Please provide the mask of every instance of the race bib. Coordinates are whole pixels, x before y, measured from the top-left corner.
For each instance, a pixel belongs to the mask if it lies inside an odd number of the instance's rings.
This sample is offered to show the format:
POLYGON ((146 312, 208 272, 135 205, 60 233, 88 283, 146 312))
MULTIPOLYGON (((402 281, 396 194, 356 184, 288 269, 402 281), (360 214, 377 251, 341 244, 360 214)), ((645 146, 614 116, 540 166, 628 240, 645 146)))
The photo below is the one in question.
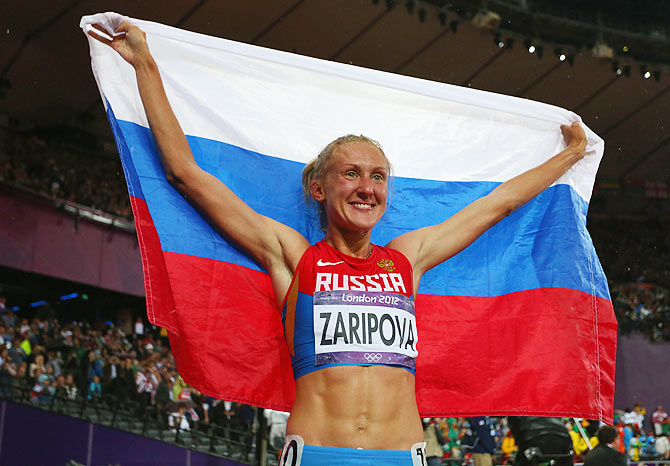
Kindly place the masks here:
POLYGON ((285 443, 280 455, 279 466, 300 466, 302 461, 302 457, 304 445, 304 441, 300 435, 287 435, 285 441, 285 443))
POLYGON ((402 365, 414 369, 414 360, 418 353, 416 349, 417 337, 413 298, 394 293, 371 291, 333 290, 315 292, 313 298, 314 326, 316 365, 335 363, 402 365))

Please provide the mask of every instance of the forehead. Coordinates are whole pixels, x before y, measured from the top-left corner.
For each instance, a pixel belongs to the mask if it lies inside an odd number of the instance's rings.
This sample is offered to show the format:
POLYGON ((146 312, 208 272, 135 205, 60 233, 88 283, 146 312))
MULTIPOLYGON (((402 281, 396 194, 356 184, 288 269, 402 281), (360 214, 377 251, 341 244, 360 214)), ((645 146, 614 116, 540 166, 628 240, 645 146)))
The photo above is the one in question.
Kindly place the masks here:
POLYGON ((389 164, 387 159, 380 149, 369 143, 365 142, 352 142, 337 146, 334 150, 332 161, 333 165, 364 165, 376 168, 379 167, 389 170, 389 164))

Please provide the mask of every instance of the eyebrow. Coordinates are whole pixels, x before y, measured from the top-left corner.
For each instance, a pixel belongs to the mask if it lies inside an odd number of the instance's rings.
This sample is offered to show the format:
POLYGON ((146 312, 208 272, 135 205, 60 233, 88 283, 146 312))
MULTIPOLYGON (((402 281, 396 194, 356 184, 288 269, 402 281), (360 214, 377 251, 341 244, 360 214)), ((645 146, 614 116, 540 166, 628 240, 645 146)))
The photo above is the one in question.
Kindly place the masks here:
MULTIPOLYGON (((348 163, 343 166, 343 169, 350 167, 356 168, 356 169, 360 170, 361 166, 357 164, 349 163, 348 163)), ((373 171, 377 171, 380 170, 385 172, 388 173, 389 169, 388 167, 380 166, 373 168, 373 171)))

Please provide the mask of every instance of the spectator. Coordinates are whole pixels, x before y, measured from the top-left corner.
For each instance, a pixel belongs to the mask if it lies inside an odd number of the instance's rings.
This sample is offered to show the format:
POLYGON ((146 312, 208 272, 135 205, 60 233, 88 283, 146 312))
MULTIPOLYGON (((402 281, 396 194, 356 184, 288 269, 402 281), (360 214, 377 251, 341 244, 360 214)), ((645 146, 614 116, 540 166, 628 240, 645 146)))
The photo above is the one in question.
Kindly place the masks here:
POLYGON ((144 333, 144 326, 142 317, 138 317, 135 322, 134 329, 135 336, 140 339, 143 337, 144 333))
POLYGON ((239 427, 241 431, 246 432, 251 432, 253 426, 253 422, 255 418, 255 409, 253 406, 246 404, 238 404, 237 415, 237 422, 239 427))
POLYGON ((27 355, 24 349, 21 345, 21 339, 18 335, 13 338, 12 346, 9 351, 9 354, 12 360, 18 364, 25 361, 27 357, 27 355))
MULTIPOLYGON (((167 374, 159 374, 159 382, 156 390, 155 399, 156 408, 160 412, 164 410, 170 401, 170 395, 169 378, 167 374)), ((205 411, 205 419, 208 424, 207 411, 205 411)))
POLYGON ((45 368, 45 377, 48 378, 49 382, 51 383, 55 382, 55 378, 54 369, 52 365, 46 365, 45 368))
POLYGON ((16 319, 14 311, 10 310, 5 313, 2 314, 2 320, 7 328, 14 328, 16 324, 16 319))
POLYGON ((94 377, 98 377, 99 380, 103 373, 102 367, 100 359, 97 356, 95 351, 88 351, 88 359, 85 367, 86 373, 86 380, 90 383, 94 377))
POLYGON ((66 396, 68 400, 73 400, 77 399, 78 389, 74 382, 74 378, 72 374, 67 374, 65 377, 65 381, 64 388, 66 396))
POLYGON ((627 451, 625 447, 625 441, 626 431, 624 426, 623 421, 621 417, 615 420, 615 426, 619 436, 618 449, 622 454, 627 455, 627 451))
POLYGON ((35 377, 31 377, 32 381, 32 390, 31 397, 33 402, 37 404, 43 402, 45 399, 46 390, 48 383, 48 379, 41 374, 41 369, 37 368, 34 372, 35 377), (45 385, 45 379, 47 382, 45 385))
POLYGON ((439 466, 441 463, 441 459, 443 455, 442 445, 444 445, 445 441, 440 431, 437 427, 433 419, 429 418, 422 420, 424 431, 424 440, 426 443, 426 449, 425 447, 427 462, 427 466, 439 466))
POLYGON ((656 456, 655 443, 655 435, 651 432, 647 435, 641 437, 642 449, 641 456, 656 456))
POLYGON ((180 402, 189 402, 185 404, 188 406, 186 414, 190 421, 195 422, 199 421, 200 417, 195 408, 197 404, 194 399, 194 397, 199 395, 197 391, 187 384, 182 390, 179 395, 177 401, 180 402))
POLYGON ((633 426, 632 424, 626 424, 624 427, 624 435, 623 440, 625 449, 625 453, 628 454, 630 451, 632 438, 634 437, 634 433, 633 426))
POLYGON ((56 377, 54 385, 54 396, 59 400, 66 399, 68 398, 65 386, 65 378, 62 374, 56 377))
POLYGON ((2 347, 0 350, 0 366, 6 361, 11 361, 11 359, 9 356, 9 351, 6 347, 2 347))
MULTIPOLYGON (((203 420, 206 425, 210 424, 212 420, 210 417, 210 409, 214 409, 219 402, 220 401, 210 396, 205 396, 203 400, 202 406, 203 412, 203 420)), ((272 411, 271 409, 267 409, 263 412, 267 417, 267 413, 272 411)), ((281 444, 280 446, 275 448, 281 448, 281 444)), ((268 426, 270 423, 268 420, 268 426)), ((283 439, 282 444, 283 446, 283 439)))
POLYGON ((47 367, 50 366, 53 368, 53 373, 55 377, 60 376, 62 371, 62 366, 61 368, 63 362, 61 358, 59 353, 55 351, 48 352, 48 362, 46 363, 47 367))
POLYGON ((642 448, 642 444, 639 432, 631 438, 629 445, 629 456, 633 461, 637 461, 640 459, 642 448))
POLYGON ((30 327, 27 319, 22 319, 21 324, 19 330, 19 332, 24 338, 30 329, 30 327))
POLYGON ((495 443, 493 438, 490 420, 488 416, 470 417, 468 420, 474 439, 472 446, 472 455, 475 466, 493 466, 493 456, 495 449, 495 443))
POLYGON ((190 425, 185 415, 186 407, 182 405, 177 408, 176 410, 171 412, 168 417, 168 425, 170 426, 173 433, 176 433, 178 428, 181 431, 190 431, 190 425))
POLYGON ((459 429, 458 423, 456 418, 450 418, 447 420, 448 424, 448 434, 447 443, 450 453, 451 457, 457 459, 462 458, 461 443, 461 439, 465 434, 466 430, 463 428, 459 429))
POLYGON ((604 426, 599 429, 598 436, 599 443, 594 449, 587 454, 584 462, 584 466, 627 466, 626 456, 618 451, 620 439, 616 429, 609 426, 604 426))
POLYGON ((645 408, 638 402, 636 402, 633 407, 634 424, 636 428, 638 433, 641 431, 644 425, 644 420, 646 412, 646 408, 645 408))
POLYGON ((515 454, 518 449, 511 431, 508 431, 503 438, 502 443, 501 449, 502 453, 503 461, 507 461, 514 457, 515 454))
POLYGON ((663 407, 659 405, 652 415, 652 422, 654 430, 655 435, 658 436, 668 435, 668 426, 669 424, 668 413, 664 411, 663 407))
POLYGON ((92 379, 89 385, 88 392, 87 396, 89 400, 98 400, 101 398, 102 392, 99 378, 96 374, 92 379))
POLYGON ((132 367, 132 362, 131 358, 127 357, 122 361, 118 377, 117 375, 116 396, 120 399, 134 399, 136 391, 135 382, 135 374, 132 367))
POLYGON ((103 394, 107 395, 116 395, 118 383, 118 378, 120 374, 121 370, 120 362, 118 356, 114 355, 109 358, 109 363, 104 365, 102 371, 103 374, 102 379, 103 394))
POLYGON ((10 358, 4 358, 1 366, 0 367, 0 394, 7 395, 9 391, 9 386, 11 385, 12 381, 17 375, 17 371, 15 370, 10 358))
POLYGON ((656 452, 662 459, 666 460, 670 459, 670 441, 666 435, 661 435, 656 438, 654 447, 656 452))
POLYGON ((141 369, 137 371, 135 380, 136 386, 137 400, 139 401, 138 412, 138 416, 142 417, 145 413, 147 409, 152 403, 152 394, 155 389, 149 368, 150 362, 143 362, 141 369))

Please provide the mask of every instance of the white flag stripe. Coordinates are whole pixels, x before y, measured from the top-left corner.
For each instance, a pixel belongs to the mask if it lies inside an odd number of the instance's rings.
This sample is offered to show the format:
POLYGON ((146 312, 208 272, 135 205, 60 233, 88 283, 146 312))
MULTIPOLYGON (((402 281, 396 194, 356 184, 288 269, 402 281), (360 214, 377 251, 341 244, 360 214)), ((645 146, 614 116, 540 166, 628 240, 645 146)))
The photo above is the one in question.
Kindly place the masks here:
MULTIPOLYGON (((306 57, 197 34, 150 22, 131 19, 146 32, 150 48, 159 65, 170 101, 186 134, 221 141, 263 154, 306 163, 314 157, 327 142, 346 133, 364 134, 380 141, 391 161, 397 176, 449 181, 504 181, 541 163, 563 147, 559 126, 579 119, 574 113, 547 104, 306 57)), ((96 77, 117 118, 147 126, 132 68, 108 47, 90 39, 96 77)), ((580 162, 557 182, 572 186, 584 200, 589 201, 596 171, 603 153, 603 141, 588 129, 591 155, 580 162)), ((82 28, 91 20, 83 17, 82 28)))

